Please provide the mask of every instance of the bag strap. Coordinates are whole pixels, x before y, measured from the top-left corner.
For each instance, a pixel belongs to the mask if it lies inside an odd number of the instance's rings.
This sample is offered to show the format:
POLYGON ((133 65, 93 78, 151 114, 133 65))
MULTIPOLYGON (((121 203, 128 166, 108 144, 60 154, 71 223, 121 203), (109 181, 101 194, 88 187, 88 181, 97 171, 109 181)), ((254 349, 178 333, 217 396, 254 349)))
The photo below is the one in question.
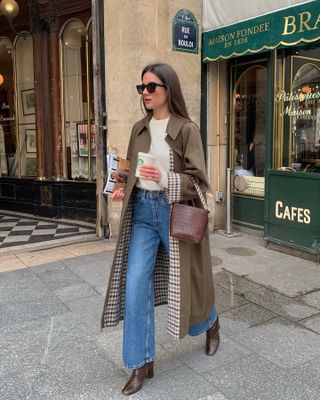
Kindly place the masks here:
MULTIPOLYGON (((209 208, 206 203, 205 199, 197 182, 194 176, 188 174, 189 177, 194 185, 201 202, 204 209, 209 213, 211 212, 209 208)), ((182 157, 185 164, 185 162, 184 151, 182 148, 182 157)), ((200 133, 200 130, 197 124, 193 123, 196 125, 200 133)), ((181 135, 182 137, 183 139, 183 135, 181 135)), ((182 144, 183 146, 183 143, 182 144)))
POLYGON ((189 175, 190 178, 194 185, 201 202, 204 209, 207 210, 210 214, 210 210, 206 203, 205 199, 198 184, 193 176, 189 175))

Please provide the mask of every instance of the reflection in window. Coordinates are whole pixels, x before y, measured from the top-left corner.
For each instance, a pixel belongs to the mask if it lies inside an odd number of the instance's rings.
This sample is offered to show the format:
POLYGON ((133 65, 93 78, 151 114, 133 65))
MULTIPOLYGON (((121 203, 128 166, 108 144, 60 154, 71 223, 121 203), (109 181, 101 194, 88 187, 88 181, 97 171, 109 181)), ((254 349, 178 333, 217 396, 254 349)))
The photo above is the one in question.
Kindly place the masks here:
POLYGON ((92 70, 92 48, 91 23, 88 31, 80 21, 71 21, 66 26, 62 35, 63 78, 64 100, 64 120, 65 146, 67 157, 66 174, 68 179, 91 179, 95 177, 95 139, 93 119, 92 70), (89 142, 89 135, 92 137, 89 142))
POLYGON ((265 67, 259 66, 255 66, 250 68, 242 74, 235 87, 233 98, 234 130, 233 134, 234 152, 234 159, 233 157, 235 180, 235 189, 240 192, 257 196, 264 196, 265 151, 265 115, 266 93, 267 72, 265 67), (244 177, 239 180, 239 176, 244 177))
POLYGON ((14 50, 10 41, 6 38, 0 38, 0 45, 0 87, 0 163, 1 175, 14 176, 36 176, 36 148, 35 113, 34 84, 33 53, 33 44, 31 36, 17 38, 14 50), (15 52, 16 63, 16 70, 14 70, 13 53, 15 52), (17 126, 18 132, 15 131, 17 126))
POLYGON ((313 172, 320 172, 320 81, 320 69, 316 66, 312 64, 304 64, 298 71, 295 76, 293 83, 293 99, 292 106, 288 111, 292 119, 292 159, 291 166, 297 170, 313 172))
POLYGON ((6 175, 13 176, 16 172, 16 161, 15 163, 16 145, 15 119, 14 84, 13 59, 12 54, 12 44, 10 40, 6 38, 0 38, 0 175, 6 175))
POLYGON ((16 161, 16 174, 20 173, 23 176, 36 176, 36 136, 35 113, 34 73, 33 50, 33 44, 32 35, 25 38, 20 37, 17 41, 15 46, 16 58, 16 88, 18 107, 17 111, 19 124, 18 127, 18 144, 15 157, 16 161))

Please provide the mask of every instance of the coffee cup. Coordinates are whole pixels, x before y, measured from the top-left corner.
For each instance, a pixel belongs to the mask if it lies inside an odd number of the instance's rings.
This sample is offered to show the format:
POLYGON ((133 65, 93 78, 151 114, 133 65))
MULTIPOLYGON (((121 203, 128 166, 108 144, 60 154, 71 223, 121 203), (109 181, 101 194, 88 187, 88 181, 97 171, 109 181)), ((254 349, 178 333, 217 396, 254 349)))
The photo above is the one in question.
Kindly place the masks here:
POLYGON ((150 164, 154 165, 155 161, 155 156, 154 156, 151 154, 140 152, 138 152, 138 157, 137 161, 136 170, 135 176, 140 178, 141 177, 139 173, 140 167, 145 164, 150 164))

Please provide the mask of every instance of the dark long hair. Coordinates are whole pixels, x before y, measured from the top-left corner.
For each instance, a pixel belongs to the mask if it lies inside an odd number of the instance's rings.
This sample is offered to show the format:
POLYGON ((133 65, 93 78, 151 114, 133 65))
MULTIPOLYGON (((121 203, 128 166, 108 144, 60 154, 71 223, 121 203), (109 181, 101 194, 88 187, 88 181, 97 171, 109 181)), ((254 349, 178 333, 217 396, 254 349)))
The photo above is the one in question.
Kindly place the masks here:
MULTIPOLYGON (((169 64, 163 63, 158 63, 147 65, 143 70, 141 76, 141 81, 145 73, 150 72, 154 73, 162 82, 166 87, 168 99, 168 106, 171 113, 184 118, 190 119, 182 92, 179 78, 176 72, 169 64)), ((148 114, 152 114, 152 110, 149 110, 145 108, 148 114)))

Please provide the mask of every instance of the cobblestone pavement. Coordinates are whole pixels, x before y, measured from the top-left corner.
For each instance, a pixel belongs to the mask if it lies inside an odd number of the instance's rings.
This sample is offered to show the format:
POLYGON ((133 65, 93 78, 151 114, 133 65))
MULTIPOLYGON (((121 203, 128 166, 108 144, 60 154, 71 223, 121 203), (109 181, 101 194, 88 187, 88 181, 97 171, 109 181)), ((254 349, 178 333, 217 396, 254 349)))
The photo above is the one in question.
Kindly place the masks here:
MULTIPOLYGON (((142 390, 130 398, 149 400, 319 400, 320 386, 320 269, 318 264, 266 249, 262 238, 243 233, 230 239, 216 233, 211 235, 213 267, 221 326, 221 345, 215 357, 207 357, 204 352, 204 337, 187 337, 179 341, 173 339, 165 332, 166 306, 156 308, 156 347, 157 355, 155 377, 146 381, 142 390)), ((122 399, 121 389, 128 378, 128 372, 123 369, 121 363, 122 325, 100 331, 99 324, 106 286, 114 251, 114 240, 97 240, 87 242, 62 245, 53 249, 31 250, 0 256, 0 305, 0 400, 89 400, 122 399)))

